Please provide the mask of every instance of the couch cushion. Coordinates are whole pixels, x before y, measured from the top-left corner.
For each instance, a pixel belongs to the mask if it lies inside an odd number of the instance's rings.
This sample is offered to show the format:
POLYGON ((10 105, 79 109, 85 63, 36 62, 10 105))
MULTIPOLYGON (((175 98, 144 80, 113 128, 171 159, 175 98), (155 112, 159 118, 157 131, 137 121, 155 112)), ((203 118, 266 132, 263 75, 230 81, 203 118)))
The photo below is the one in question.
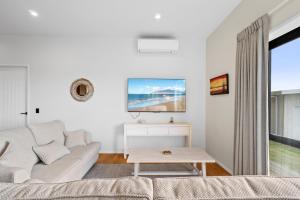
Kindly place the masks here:
POLYGON ((86 162, 90 160, 91 158, 99 153, 100 147, 100 143, 96 142, 93 142, 85 146, 78 146, 70 148, 71 154, 70 156, 75 158, 79 158, 83 161, 81 162, 86 162))
POLYGON ((52 163, 56 160, 57 160, 70 153, 69 149, 67 148, 63 145, 55 141, 52 141, 51 143, 44 145, 38 146, 34 146, 33 149, 34 151, 43 163, 47 164, 47 165, 52 163))
POLYGON ((202 178, 198 177, 192 178, 162 178, 154 179, 153 183, 154 191, 154 200, 171 200, 169 199, 183 200, 197 199, 199 200, 220 199, 225 200, 234 199, 236 200, 249 199, 253 200, 258 199, 280 199, 284 200, 291 199, 300 199, 300 178, 285 178, 263 177, 212 177, 202 178))
POLYGON ((0 164, 7 166, 14 167, 24 168, 28 173, 29 175, 31 172, 32 166, 38 162, 38 159, 35 153, 33 152, 32 147, 36 145, 36 143, 32 134, 28 128, 17 128, 19 129, 14 129, 3 131, 0 132, 0 141, 7 141, 8 143, 8 148, 5 152, 0 158, 0 164))
POLYGON ((36 179, 40 179, 45 182, 61 182, 79 179, 81 178, 82 167, 92 159, 93 159, 93 156, 97 155, 99 150, 100 144, 96 142, 94 142, 84 146, 79 146, 70 148, 71 153, 65 156, 49 165, 47 165, 40 163, 33 167, 32 174, 31 178, 36 179), (78 173, 80 176, 75 177, 78 173))
POLYGON ((65 136, 65 145, 69 148, 77 146, 83 146, 87 144, 86 139, 86 132, 83 130, 78 130, 74 131, 64 132, 65 136))
POLYGON ((102 199, 103 200, 113 199, 126 200, 152 200, 153 194, 152 195, 153 188, 151 179, 143 178, 134 178, 130 178, 110 179, 95 179, 78 181, 66 183, 52 184, 8 184, 0 183, 0 199, 17 199, 21 200, 28 199, 63 199, 67 200, 71 199, 90 200, 102 199))
POLYGON ((32 124, 29 126, 33 133, 35 137, 36 141, 38 145, 42 145, 47 144, 54 140, 60 143, 60 144, 64 144, 64 135, 63 133, 65 129, 64 123, 62 121, 56 120, 55 121, 45 122, 47 123, 32 124))
POLYGON ((77 169, 80 165, 80 159, 69 156, 72 154, 69 154, 57 160, 50 165, 46 165, 42 163, 39 163, 34 166, 32 170, 31 178, 34 179, 39 179, 43 181, 48 183, 61 182, 62 179, 66 176, 68 176, 68 173, 73 173, 73 171, 77 169))

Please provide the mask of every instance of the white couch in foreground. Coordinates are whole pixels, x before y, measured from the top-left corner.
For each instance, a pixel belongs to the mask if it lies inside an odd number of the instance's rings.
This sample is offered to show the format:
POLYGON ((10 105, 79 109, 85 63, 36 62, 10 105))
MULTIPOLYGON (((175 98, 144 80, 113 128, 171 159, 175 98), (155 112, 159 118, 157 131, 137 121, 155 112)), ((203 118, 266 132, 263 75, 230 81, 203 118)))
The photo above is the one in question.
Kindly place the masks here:
POLYGON ((208 177, 204 178, 200 177, 184 178, 161 178, 152 180, 147 178, 143 178, 139 177, 135 178, 131 178, 107 179, 96 179, 77 181, 67 183, 49 184, 10 184, 0 183, 0 199, 5 200, 20 199, 18 200, 33 199, 59 199, 63 200, 74 199, 87 200, 106 199, 147 200, 212 200, 216 199, 221 200, 227 200, 231 199, 238 200, 254 200, 263 199, 270 200, 274 199, 279 200, 300 200, 300 178, 285 178, 263 177, 208 177))
POLYGON ((34 179, 41 182, 52 183, 80 180, 95 163, 98 158, 98 153, 101 145, 97 142, 92 142, 89 133, 83 130, 79 130, 70 132, 66 131, 63 122, 57 120, 50 122, 30 125, 30 128, 22 128, 9 130, 0 132, 0 151, 2 154, 0 157, 0 182, 5 182, 20 183, 34 179), (58 146, 64 150, 63 154, 60 152, 54 152, 59 150, 55 146, 49 147, 46 146, 51 143, 58 146), (55 160, 55 155, 51 154, 58 154, 65 155, 55 160), (41 159, 50 162, 50 164, 44 164, 41 159), (39 156, 35 153, 38 151, 42 153, 39 156), (53 152, 50 151, 52 147, 53 152))

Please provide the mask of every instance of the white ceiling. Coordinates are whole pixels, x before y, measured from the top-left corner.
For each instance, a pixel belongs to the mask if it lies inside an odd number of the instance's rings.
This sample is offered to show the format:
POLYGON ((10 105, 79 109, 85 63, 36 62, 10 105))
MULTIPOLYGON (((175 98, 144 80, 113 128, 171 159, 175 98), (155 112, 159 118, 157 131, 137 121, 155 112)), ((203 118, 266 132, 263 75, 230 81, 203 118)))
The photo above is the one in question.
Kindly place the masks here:
POLYGON ((194 36, 201 37, 205 37, 215 29, 224 19, 238 4, 241 0, 0 0, 0 34, 29 35, 95 35, 118 36, 127 36, 131 37, 155 35, 162 36, 185 37, 190 37, 194 36), (41 15, 37 19, 30 16, 28 12, 29 8, 35 10, 41 15), (155 13, 161 13, 162 17, 160 21, 156 21, 154 18, 155 13))

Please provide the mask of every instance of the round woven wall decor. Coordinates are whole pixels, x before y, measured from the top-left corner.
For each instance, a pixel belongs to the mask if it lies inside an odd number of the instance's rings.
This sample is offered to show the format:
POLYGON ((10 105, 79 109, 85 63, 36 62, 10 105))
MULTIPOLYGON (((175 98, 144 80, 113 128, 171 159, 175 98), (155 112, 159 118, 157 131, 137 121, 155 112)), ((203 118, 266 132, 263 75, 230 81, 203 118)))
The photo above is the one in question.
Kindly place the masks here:
POLYGON ((76 100, 82 102, 89 100, 93 95, 94 91, 94 88, 92 84, 89 80, 82 78, 75 80, 72 84, 70 90, 71 96, 76 100))

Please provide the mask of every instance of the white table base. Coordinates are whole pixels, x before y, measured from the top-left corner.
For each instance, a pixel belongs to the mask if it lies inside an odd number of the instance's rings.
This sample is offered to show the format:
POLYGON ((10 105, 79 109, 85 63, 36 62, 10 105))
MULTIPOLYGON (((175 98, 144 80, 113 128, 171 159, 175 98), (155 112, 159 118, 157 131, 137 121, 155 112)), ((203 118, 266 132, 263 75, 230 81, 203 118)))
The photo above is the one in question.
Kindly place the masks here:
POLYGON ((134 170, 133 174, 135 177, 140 176, 158 176, 162 175, 171 176, 190 175, 198 176, 201 175, 204 177, 206 177, 206 163, 204 162, 201 163, 202 169, 203 170, 199 170, 197 167, 197 163, 193 163, 193 170, 189 171, 140 171, 140 163, 134 163, 134 170))

